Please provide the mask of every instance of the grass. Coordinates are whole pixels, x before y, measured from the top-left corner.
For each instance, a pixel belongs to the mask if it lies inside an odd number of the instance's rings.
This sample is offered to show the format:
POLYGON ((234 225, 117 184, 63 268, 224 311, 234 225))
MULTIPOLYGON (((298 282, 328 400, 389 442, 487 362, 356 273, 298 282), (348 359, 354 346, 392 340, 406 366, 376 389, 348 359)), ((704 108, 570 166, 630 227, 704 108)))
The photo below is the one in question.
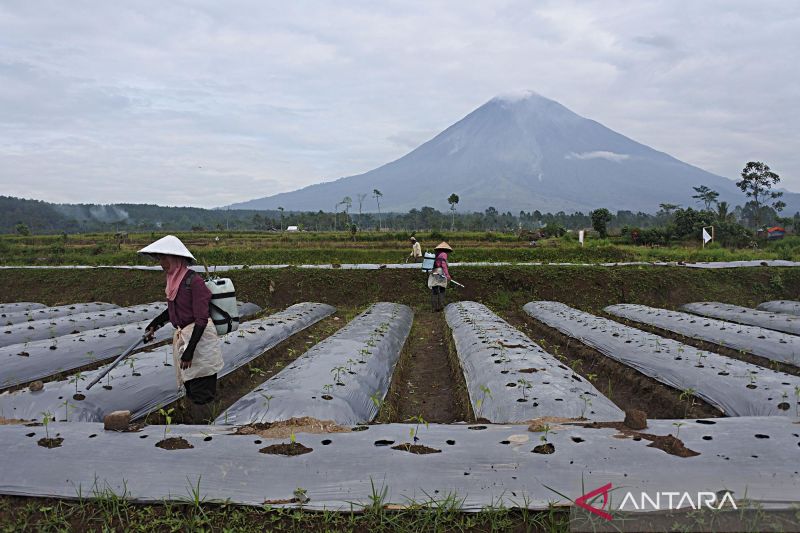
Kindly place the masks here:
POLYGON ((569 511, 554 509, 539 512, 501 507, 487 508, 477 513, 463 513, 458 510, 460 500, 454 495, 423 503, 409 503, 406 509, 386 510, 384 493, 376 490, 374 498, 364 506, 354 506, 353 510, 341 512, 323 511, 319 512, 298 510, 293 508, 249 507, 204 502, 193 497, 189 490, 185 502, 178 503, 166 501, 158 504, 135 504, 126 498, 107 491, 74 501, 12 497, 0 497, 0 531, 9 533, 19 531, 143 531, 231 531, 241 532, 282 531, 401 532, 424 531, 488 531, 569 532, 569 511))
MULTIPOLYGON (((462 232, 449 233, 418 233, 417 237, 427 250, 444 238, 455 250, 451 261, 554 262, 595 263, 633 261, 722 261, 764 259, 800 260, 800 237, 789 237, 779 242, 762 242, 761 249, 726 249, 714 244, 704 249, 697 243, 653 248, 625 244, 619 239, 589 239, 583 248, 572 236, 541 240, 535 248, 513 234, 462 232)), ((178 235, 203 263, 210 265, 239 264, 251 265, 262 264, 396 263, 404 261, 409 252, 408 233, 368 232, 358 235, 355 241, 348 234, 331 232, 311 233, 224 232, 216 233, 197 232, 178 235)), ((67 236, 39 235, 25 237, 12 235, 0 236, 0 261, 5 265, 103 265, 154 264, 139 255, 135 252, 162 235, 153 233, 131 234, 121 243, 112 233, 67 236)))

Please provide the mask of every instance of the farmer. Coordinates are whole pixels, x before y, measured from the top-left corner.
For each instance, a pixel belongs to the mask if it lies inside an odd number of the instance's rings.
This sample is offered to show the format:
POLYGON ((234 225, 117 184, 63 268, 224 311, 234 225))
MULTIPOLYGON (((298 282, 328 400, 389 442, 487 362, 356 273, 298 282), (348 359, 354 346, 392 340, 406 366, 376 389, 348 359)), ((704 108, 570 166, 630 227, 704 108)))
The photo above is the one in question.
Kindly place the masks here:
POLYGON ((418 263, 422 262, 423 258, 420 244, 419 243, 416 238, 412 236, 409 241, 412 243, 412 250, 409 256, 413 263, 418 263))
POLYGON ((433 268, 428 278, 428 286, 431 290, 431 302, 433 311, 440 311, 444 308, 445 298, 445 291, 451 278, 448 268, 448 253, 453 251, 451 247, 445 241, 435 247, 435 256, 433 268))
POLYGON ((159 261, 166 276, 166 293, 168 308, 150 322, 145 331, 146 342, 152 341, 155 331, 170 321, 175 328, 173 339, 173 358, 179 387, 183 383, 190 402, 190 416, 195 423, 211 418, 212 403, 216 396, 217 374, 223 367, 219 338, 209 315, 209 303, 212 296, 203 279, 188 268, 196 259, 176 236, 169 235, 138 251, 159 261))

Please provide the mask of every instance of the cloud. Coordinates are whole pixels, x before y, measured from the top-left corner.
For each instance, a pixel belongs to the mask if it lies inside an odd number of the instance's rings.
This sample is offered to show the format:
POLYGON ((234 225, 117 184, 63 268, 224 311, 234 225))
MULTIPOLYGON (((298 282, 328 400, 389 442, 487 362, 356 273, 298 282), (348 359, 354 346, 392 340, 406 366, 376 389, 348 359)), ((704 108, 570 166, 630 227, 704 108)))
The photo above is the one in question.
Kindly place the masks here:
POLYGON ((593 151, 591 152, 575 153, 573 152, 565 156, 565 159, 576 159, 580 160, 603 159, 615 162, 620 162, 628 159, 631 157, 626 154, 621 154, 608 151, 593 151))
POLYGON ((800 4, 772 3, 769 8, 742 0, 713 2, 541 1, 458 2, 445 0, 330 3, 314 0, 281 4, 248 0, 219 3, 212 0, 120 3, 88 1, 49 4, 46 12, 32 2, 0 3, 0 189, 2 193, 65 202, 149 202, 215 206, 290 190, 321 181, 364 172, 400 157, 495 96, 517 87, 530 88, 631 138, 713 172, 734 178, 748 160, 764 160, 784 178, 781 185, 800 191, 800 112, 796 99, 800 4))

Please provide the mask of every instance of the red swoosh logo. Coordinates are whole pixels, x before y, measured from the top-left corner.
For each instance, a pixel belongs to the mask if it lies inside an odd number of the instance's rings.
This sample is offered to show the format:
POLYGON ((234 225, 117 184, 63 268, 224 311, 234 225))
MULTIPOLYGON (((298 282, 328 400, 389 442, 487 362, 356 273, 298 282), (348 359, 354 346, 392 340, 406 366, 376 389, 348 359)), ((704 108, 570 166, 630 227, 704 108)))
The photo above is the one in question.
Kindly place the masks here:
POLYGON ((609 483, 580 497, 575 500, 575 504, 582 508, 603 518, 606 520, 611 521, 613 517, 608 513, 602 510, 605 508, 608 502, 608 493, 613 484, 609 483), (601 494, 603 495, 603 504, 600 508, 596 508, 590 505, 588 501, 601 494))

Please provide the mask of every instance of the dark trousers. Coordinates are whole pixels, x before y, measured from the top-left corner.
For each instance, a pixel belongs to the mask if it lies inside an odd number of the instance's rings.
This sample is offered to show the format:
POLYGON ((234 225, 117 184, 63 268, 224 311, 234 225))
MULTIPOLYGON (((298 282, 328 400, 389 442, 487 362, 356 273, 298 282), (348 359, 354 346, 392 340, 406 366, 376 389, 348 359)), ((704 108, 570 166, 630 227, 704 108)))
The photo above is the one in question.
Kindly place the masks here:
POLYGON ((204 405, 214 401, 216 396, 217 378, 217 374, 197 378, 184 382, 187 396, 192 403, 199 405, 204 405))
POLYGON ((445 303, 445 287, 440 287, 436 286, 431 289, 431 305, 433 311, 439 311, 443 310, 445 303))

